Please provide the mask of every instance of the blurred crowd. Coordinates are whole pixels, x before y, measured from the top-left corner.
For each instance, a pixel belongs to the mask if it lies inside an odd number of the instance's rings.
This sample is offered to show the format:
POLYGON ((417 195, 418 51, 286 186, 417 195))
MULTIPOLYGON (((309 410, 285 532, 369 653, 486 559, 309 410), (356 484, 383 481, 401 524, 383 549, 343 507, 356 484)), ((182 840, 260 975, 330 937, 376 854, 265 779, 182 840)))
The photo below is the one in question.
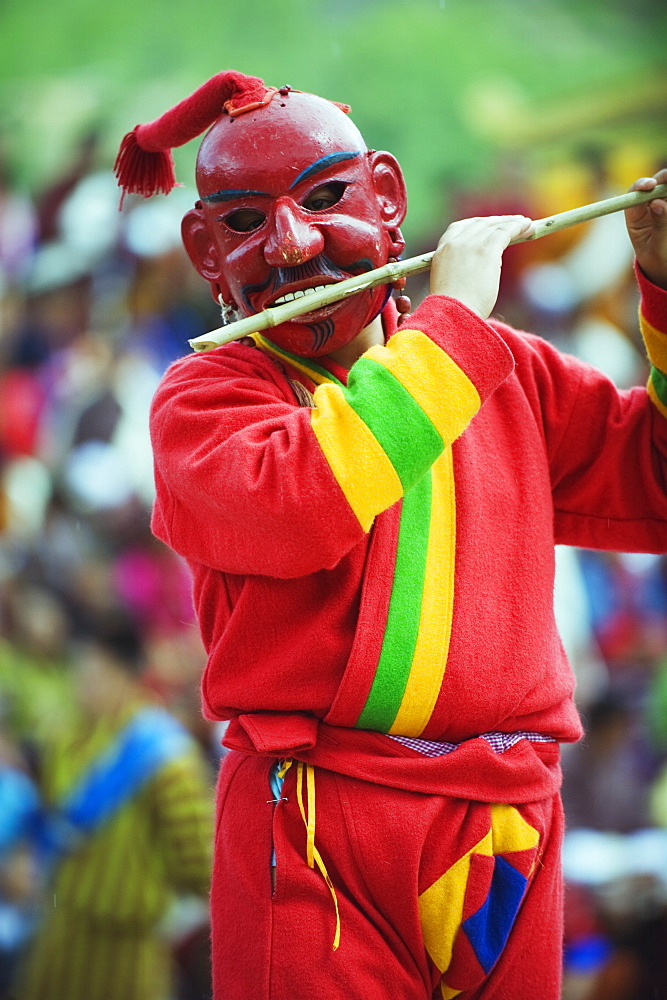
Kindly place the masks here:
POLYGON ((174 198, 119 207, 119 193, 107 164, 100 164, 98 136, 85 136, 65 174, 32 198, 0 162, 0 759, 0 996, 54 1000, 202 1000, 209 996, 207 902, 213 829, 212 806, 220 734, 200 717, 198 683, 203 661, 185 565, 151 537, 152 465, 146 418, 150 399, 164 368, 187 348, 187 339, 216 325, 213 307, 180 248, 180 219, 193 193, 178 189, 174 198), (109 762, 131 760, 122 782, 109 762))
MULTIPOLYGON (((0 157, 0 874, 0 997, 113 1000, 108 983, 115 970, 124 1000, 204 1000, 208 997, 206 893, 212 837, 212 798, 221 732, 201 719, 198 684, 204 658, 193 617, 188 572, 180 560, 152 538, 149 525, 153 486, 146 411, 166 365, 188 350, 187 340, 220 325, 216 307, 180 246, 180 219, 196 196, 185 187, 149 202, 127 197, 123 209, 109 165, 101 161, 97 134, 83 137, 66 171, 46 189, 30 196, 0 157), (139 763, 130 786, 120 788, 117 771, 129 747, 139 763)), ((667 995, 667 565, 664 557, 557 550, 556 608, 563 637, 578 677, 577 694, 588 736, 564 752, 567 835, 564 858, 567 881, 565 1000, 633 1000, 667 995)), ((603 369, 621 387, 644 383, 648 370, 637 326, 637 294, 623 218, 617 215, 507 250, 497 313, 514 325, 538 333, 603 369)), ((447 217, 517 212, 538 218, 616 193, 654 166, 633 155, 588 150, 541 172, 503 162, 491 193, 446 186, 447 217)), ((410 254, 435 247, 440 232, 425 233, 410 254)), ((426 292, 422 279, 410 279, 413 302, 426 292)))

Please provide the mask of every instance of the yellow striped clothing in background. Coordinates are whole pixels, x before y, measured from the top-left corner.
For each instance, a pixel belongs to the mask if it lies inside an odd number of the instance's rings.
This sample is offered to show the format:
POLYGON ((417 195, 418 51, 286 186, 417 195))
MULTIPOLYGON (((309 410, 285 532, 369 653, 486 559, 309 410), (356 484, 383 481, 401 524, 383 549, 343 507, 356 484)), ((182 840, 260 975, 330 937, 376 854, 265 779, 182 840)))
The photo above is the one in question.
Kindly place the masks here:
MULTIPOLYGON (((171 996, 172 962, 169 946, 158 927, 175 893, 196 894, 206 901, 209 893, 213 828, 211 775, 193 740, 191 750, 163 765, 101 828, 60 859, 46 895, 43 922, 26 959, 16 994, 19 1000, 167 1000, 171 996)), ((45 792, 54 803, 60 800, 131 718, 131 710, 113 724, 105 722, 54 750, 44 776, 45 792)))

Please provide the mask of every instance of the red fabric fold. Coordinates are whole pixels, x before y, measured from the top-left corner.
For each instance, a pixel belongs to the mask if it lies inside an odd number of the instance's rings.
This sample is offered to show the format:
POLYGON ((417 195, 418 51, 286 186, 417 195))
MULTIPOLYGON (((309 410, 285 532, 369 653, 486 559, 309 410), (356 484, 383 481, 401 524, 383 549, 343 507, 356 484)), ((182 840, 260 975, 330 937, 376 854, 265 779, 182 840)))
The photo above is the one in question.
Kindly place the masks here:
POLYGON ((223 742, 226 748, 247 754, 281 758, 290 757, 330 771, 373 783, 406 790, 484 802, 516 804, 539 801, 557 793, 561 785, 560 751, 557 743, 533 743, 525 739, 503 753, 496 753, 484 739, 476 738, 464 742, 456 750, 438 757, 426 757, 380 733, 329 726, 306 714, 296 713, 268 713, 239 716, 230 721, 223 742))

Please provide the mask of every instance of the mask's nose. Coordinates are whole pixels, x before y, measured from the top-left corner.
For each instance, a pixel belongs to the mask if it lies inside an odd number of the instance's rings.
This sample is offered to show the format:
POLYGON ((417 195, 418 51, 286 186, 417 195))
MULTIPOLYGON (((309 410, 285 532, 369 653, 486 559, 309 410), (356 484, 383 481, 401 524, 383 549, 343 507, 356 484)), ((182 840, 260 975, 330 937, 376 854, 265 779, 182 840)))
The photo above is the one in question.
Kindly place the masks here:
POLYGON ((264 255, 268 264, 274 267, 290 267, 300 265, 318 255, 324 249, 324 238, 318 227, 307 219, 296 204, 289 199, 280 199, 276 205, 270 231, 264 246, 264 255))

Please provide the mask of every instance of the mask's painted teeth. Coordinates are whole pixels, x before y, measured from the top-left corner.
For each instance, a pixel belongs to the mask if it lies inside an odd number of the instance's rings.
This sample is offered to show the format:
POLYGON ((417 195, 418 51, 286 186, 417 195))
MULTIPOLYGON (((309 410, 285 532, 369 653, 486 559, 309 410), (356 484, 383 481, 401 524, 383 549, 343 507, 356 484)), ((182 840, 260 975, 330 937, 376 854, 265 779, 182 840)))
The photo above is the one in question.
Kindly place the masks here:
POLYGON ((304 297, 323 290, 328 286, 324 285, 319 285, 310 288, 298 290, 294 292, 289 292, 275 300, 270 307, 277 306, 294 300, 298 298, 304 297))

